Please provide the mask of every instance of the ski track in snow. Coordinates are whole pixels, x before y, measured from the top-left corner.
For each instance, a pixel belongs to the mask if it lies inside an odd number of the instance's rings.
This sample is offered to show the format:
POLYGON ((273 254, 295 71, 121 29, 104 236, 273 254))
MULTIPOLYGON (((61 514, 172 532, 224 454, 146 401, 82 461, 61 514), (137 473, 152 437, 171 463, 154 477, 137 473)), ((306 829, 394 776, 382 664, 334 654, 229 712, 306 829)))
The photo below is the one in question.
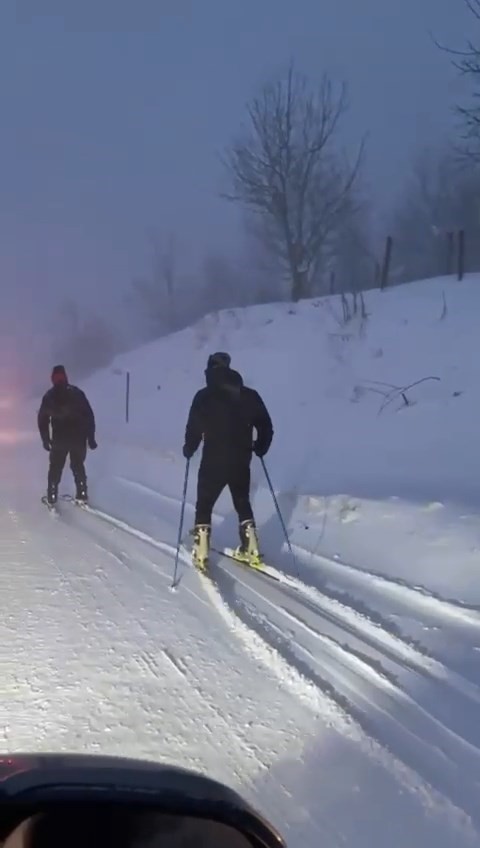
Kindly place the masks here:
MULTIPOLYGON (((423 588, 389 578, 344 562, 338 558, 311 552, 294 545, 297 558, 301 563, 303 580, 302 589, 314 599, 330 597, 331 601, 340 603, 343 608, 360 613, 364 619, 379 625, 383 640, 390 634, 399 636, 402 642, 415 649, 415 653, 431 657, 430 668, 433 668, 434 658, 438 655, 437 671, 445 678, 441 660, 447 646, 449 657, 448 679, 450 687, 454 682, 462 689, 476 690, 480 679, 480 614, 478 610, 434 595, 423 588), (435 637, 446 633, 443 643, 435 637)), ((175 506, 175 518, 180 508, 180 499, 164 495, 153 487, 136 482, 125 476, 119 476, 115 479, 128 489, 146 494, 168 507, 175 506)), ((224 518, 220 515, 213 515, 213 522, 220 525, 224 518)), ((187 511, 194 511, 193 505, 187 501, 187 511)), ((283 560, 288 569, 290 565, 288 557, 283 560)))
MULTIPOLYGON (((454 626, 474 628, 480 632, 480 610, 445 599, 437 597, 420 586, 412 586, 405 582, 386 577, 345 562, 338 557, 329 557, 319 553, 313 553, 297 545, 292 545, 294 552, 300 559, 303 567, 316 567, 321 576, 333 578, 348 589, 356 589, 364 592, 366 588, 382 600, 382 604, 389 600, 401 611, 407 611, 408 615, 416 614, 429 621, 442 624, 448 623, 454 626)), ((152 487, 120 475, 114 479, 131 489, 136 490, 175 507, 179 511, 181 503, 178 497, 167 495, 152 487)), ((154 545, 162 544, 109 515, 104 517, 140 537, 144 536, 154 545)), ((194 512, 194 506, 187 501, 185 506, 187 511, 194 512)), ((213 515, 213 523, 221 523, 222 517, 213 515)), ((307 584, 303 584, 304 591, 309 591, 307 584)))
MULTIPOLYGON (((280 588, 259 586, 260 592, 250 584, 263 578, 252 575, 248 582, 233 573, 230 585, 221 577, 217 578, 223 596, 239 616, 273 645, 322 690, 329 692, 348 710, 371 735, 410 766, 428 782, 464 809, 478 822, 478 798, 480 774, 480 750, 462 737, 462 722, 454 731, 447 725, 454 701, 437 681, 427 680, 418 670, 412 671, 400 655, 373 643, 360 628, 352 638, 352 628, 345 629, 341 620, 328 615, 328 626, 320 609, 307 608, 303 599, 299 602, 290 595, 287 603, 280 588), (428 713, 415 699, 415 690, 425 690, 427 684, 431 693, 432 704, 445 723, 428 713), (402 686, 397 683, 396 670, 399 678, 403 677, 402 686), (406 694, 405 689, 413 691, 413 695, 406 694), (239 585, 248 591, 239 591, 239 585)), ((471 692, 473 698, 469 705, 468 698, 458 699, 464 711, 470 710, 473 723, 478 712, 478 691, 471 692)), ((222 571, 230 576, 231 568, 222 562, 222 571)))
MULTIPOLYGON (((376 786, 380 769, 389 805, 392 779, 427 813, 429 833, 440 847, 453 845, 457 834, 468 844, 477 844, 479 817, 475 803, 480 779, 480 759, 476 734, 469 739, 461 727, 448 726, 448 702, 465 714, 479 709, 480 692, 476 687, 351 608, 298 581, 279 585, 221 558, 213 566, 213 582, 196 574, 182 555, 180 588, 170 594, 174 548, 108 515, 63 504, 54 520, 41 505, 26 517, 22 514, 23 495, 17 506, 0 513, 0 590, 5 613, 0 624, 0 665, 9 718, 0 724, 0 738, 3 749, 72 750, 152 756, 203 770, 247 792, 258 806, 259 785, 263 809, 286 831, 293 844, 309 846, 346 844, 345 823, 316 802, 286 819, 285 806, 295 789, 295 771, 306 765, 319 720, 339 746, 352 746, 374 771, 359 778, 359 785, 376 786), (428 686, 436 710, 426 711, 415 692, 428 686), (249 689, 244 686, 245 652, 250 656, 249 689), (283 760, 290 764, 278 779, 274 770, 283 760), (265 754, 265 738, 275 739, 271 755, 265 754), (48 546, 38 544, 48 531, 48 546)), ((319 791, 321 797, 331 794, 326 751, 315 765, 316 782, 324 764, 327 784, 319 791)), ((370 830, 364 844, 382 844, 386 834, 370 830)), ((403 846, 406 833, 400 828, 397 842, 390 832, 390 845, 403 846)), ((364 799, 356 788, 357 797, 342 800, 363 808, 364 799)))
POLYGON ((326 577, 340 578, 343 584, 351 588, 368 589, 384 600, 389 600, 412 613, 420 614, 423 619, 432 620, 443 624, 447 623, 466 628, 471 627, 480 632, 480 613, 477 609, 438 597, 419 586, 411 586, 404 582, 397 581, 344 562, 337 558, 333 558, 320 554, 311 554, 295 544, 292 549, 302 558, 302 562, 308 561, 317 564, 320 571, 326 577))
POLYGON ((301 559, 303 577, 314 589, 366 615, 381 626, 384 631, 398 636, 432 661, 447 662, 450 685, 455 681, 462 688, 477 688, 480 682, 480 615, 477 609, 436 596, 421 588, 388 578, 322 554, 312 554, 296 546, 296 553, 301 559))
MULTIPOLYGON (((284 684, 313 709, 318 709, 318 695, 323 692, 356 720, 366 732, 397 759, 397 770, 402 763, 479 824, 478 795, 480 780, 480 734, 476 729, 480 690, 473 684, 418 651, 415 647, 386 631, 357 611, 292 578, 289 585, 272 583, 269 579, 248 571, 219 557, 213 583, 201 577, 206 592, 219 613, 225 618, 225 606, 236 614, 225 619, 255 659, 274 669, 284 684), (415 697, 417 689, 424 695, 427 686, 432 713, 427 711, 415 697), (471 716, 472 740, 465 731, 465 715, 471 716)), ((101 519, 174 557, 175 549, 106 514, 91 510, 101 519)), ((379 755, 379 750, 369 740, 370 754, 379 755)), ((418 590, 402 587, 408 596, 418 590)), ((438 602, 441 612, 448 606, 445 602, 438 602)), ((473 620, 467 616, 467 624, 473 627, 473 620)))

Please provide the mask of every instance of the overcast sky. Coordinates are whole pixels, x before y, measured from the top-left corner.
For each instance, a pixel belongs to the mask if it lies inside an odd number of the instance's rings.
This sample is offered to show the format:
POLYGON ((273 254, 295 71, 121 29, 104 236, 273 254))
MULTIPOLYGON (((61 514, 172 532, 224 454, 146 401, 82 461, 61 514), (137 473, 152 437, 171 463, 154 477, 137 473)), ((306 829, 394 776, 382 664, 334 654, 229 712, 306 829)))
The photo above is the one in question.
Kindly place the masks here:
POLYGON ((72 291, 93 305, 106 303, 110 292, 126 286, 133 276, 148 270, 148 238, 151 231, 179 233, 187 266, 193 266, 209 247, 229 250, 237 241, 235 212, 217 197, 221 182, 218 154, 240 125, 245 103, 260 83, 293 59, 313 80, 325 70, 349 83, 352 107, 346 126, 345 140, 352 146, 368 131, 368 176, 374 199, 383 210, 404 179, 415 145, 437 140, 452 124, 451 109, 459 86, 449 58, 433 45, 430 32, 451 45, 462 45, 473 24, 461 0, 219 0, 0 0, 0 286, 4 317, 14 304, 18 315, 29 307, 43 308, 72 291))

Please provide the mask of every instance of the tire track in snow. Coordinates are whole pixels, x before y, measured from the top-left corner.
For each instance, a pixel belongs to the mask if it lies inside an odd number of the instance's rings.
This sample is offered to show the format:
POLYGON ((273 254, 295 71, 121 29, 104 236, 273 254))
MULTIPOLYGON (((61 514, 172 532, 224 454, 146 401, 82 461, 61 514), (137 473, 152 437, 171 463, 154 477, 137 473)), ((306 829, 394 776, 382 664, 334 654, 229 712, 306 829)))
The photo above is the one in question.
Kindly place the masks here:
POLYGON ((480 688, 459 674, 449 669, 440 661, 429 656, 416 646, 387 629, 354 606, 349 605, 292 577, 289 581, 295 594, 293 594, 288 585, 282 585, 281 590, 292 598, 297 597, 295 590, 300 591, 304 596, 305 606, 317 611, 322 617, 341 624, 346 633, 360 633, 364 641, 381 652, 386 660, 398 661, 403 667, 431 678, 443 684, 449 689, 470 699, 476 704, 480 705, 480 688))
MULTIPOLYGON (((198 597, 179 617, 177 604, 168 593, 158 591, 158 571, 151 569, 149 576, 137 568, 137 553, 140 543, 135 540, 131 551, 100 550, 93 534, 66 516, 57 523, 54 533, 49 532, 50 517, 42 506, 36 516, 18 520, 18 534, 0 512, 0 583, 10 619, 0 623, 0 669, 10 691, 16 686, 16 697, 9 697, 8 725, 4 731, 4 747, 47 748, 83 750, 155 756, 199 769, 241 786, 259 778, 278 756, 290 756, 296 728, 312 718, 288 696, 271 697, 273 675, 267 680, 263 668, 251 668, 253 692, 246 694, 242 674, 243 651, 235 640, 225 640, 224 628, 210 621, 210 629, 217 646, 212 654, 205 616, 198 618, 198 597), (268 714, 258 720, 258 699, 270 699, 268 714), (278 736, 276 750, 265 749, 263 734, 278 736), (236 715, 246 719, 237 726, 236 715)), ((211 607, 204 598, 204 609, 211 614, 211 607)))
MULTIPOLYGON (((315 588, 295 578, 288 578, 291 585, 290 595, 294 600, 298 600, 298 591, 304 596, 303 604, 317 612, 322 618, 329 618, 347 632, 360 631, 364 642, 371 643, 381 652, 384 660, 397 660, 399 665, 425 675, 479 704, 480 700, 480 691, 478 687, 466 680, 460 675, 447 669, 442 663, 424 655, 409 643, 379 626, 357 610, 325 595, 315 588)), ((106 513, 93 509, 90 513, 139 540, 158 549, 171 558, 175 556, 175 549, 172 545, 159 541, 126 523, 106 513)), ((237 580, 247 573, 234 564, 227 565, 233 571, 237 580)), ((182 549, 181 554, 181 561, 191 567, 189 553, 182 549)), ((282 585, 280 590, 288 596, 289 592, 288 585, 282 585)), ((259 575, 258 580, 269 580, 259 575)), ((225 560, 224 569, 229 561, 225 560)), ((270 580, 266 586, 272 586, 270 580)), ((253 578, 258 578, 254 573, 253 578)))
MULTIPOLYGON (((179 642, 170 648, 155 644, 149 649, 145 648, 135 651, 132 659, 141 671, 145 671, 156 689, 161 689, 161 684, 165 677, 165 662, 171 668, 180 680, 182 685, 180 701, 185 701, 184 689, 194 693, 202 703, 204 712, 203 727, 216 739, 227 739, 232 728, 230 718, 221 707, 217 706, 215 697, 208 696, 205 676, 197 659, 191 660, 188 647, 179 642)), ((144 625, 141 617, 131 615, 131 607, 130 596, 120 601, 114 589, 113 594, 122 607, 124 620, 128 621, 128 631, 133 633, 134 627, 140 628, 143 637, 137 643, 152 643, 152 630, 144 625)), ((105 553, 111 556, 132 575, 133 556, 117 550, 112 538, 106 546, 97 541, 96 545, 105 553)), ((245 736, 242 740, 242 746, 256 762, 257 768, 261 770, 265 767, 258 755, 258 750, 245 736)), ((231 755, 233 759, 231 766, 232 773, 239 773, 236 764, 238 754, 233 747, 231 755)), ((145 536, 132 532, 136 543, 145 543, 145 536)), ((202 597, 191 591, 187 590, 197 600, 203 601, 202 597)), ((155 544, 155 548, 159 548, 165 553, 163 543, 155 544)), ((102 514, 102 519, 106 521, 106 514, 102 514)), ((194 765, 201 766, 199 759, 194 765)), ((176 631, 172 625, 172 634, 176 631)), ((170 553, 175 553, 173 548, 170 553)))
MULTIPOLYGON (((439 663, 432 662, 427 669, 423 655, 391 634, 378 634, 378 628, 354 610, 341 609, 341 605, 304 586, 303 596, 292 598, 293 592, 257 574, 250 575, 224 558, 216 576, 219 603, 209 579, 201 578, 207 592, 219 611, 225 603, 244 625, 261 640, 250 646, 257 660, 263 650, 263 659, 272 669, 282 657, 291 671, 280 670, 280 676, 287 680, 301 698, 309 698, 314 709, 316 689, 322 697, 334 695, 341 708, 351 713, 369 734, 409 768, 479 824, 478 799, 480 776, 480 752, 477 748, 429 713, 397 684, 381 666, 385 661, 417 677, 417 684, 429 677, 436 686, 446 676, 445 685, 456 686, 439 663), (236 596, 236 587, 241 584, 254 598, 254 604, 236 596), (346 633, 361 643, 361 648, 340 643, 340 637, 346 633), (338 630, 335 639, 328 630, 332 625, 338 630), (270 615, 260 612, 262 605, 270 608, 270 615), (305 620, 306 615, 316 621, 314 625, 305 620), (467 772, 474 782, 463 780, 467 772), (266 655, 261 643, 271 648, 266 655), (299 641, 299 630, 303 631, 304 639, 299 641), (223 573, 225 579, 219 579, 218 572, 223 573), (290 608, 285 608, 287 594, 290 608), (324 633, 326 618, 329 626, 324 633)), ((465 698, 472 698, 478 711, 479 692, 464 681, 457 681, 457 688, 465 698)), ((114 525, 146 542, 148 537, 114 518, 114 525)), ((174 555, 174 548, 161 543, 164 552, 174 555)), ((101 514, 102 520, 110 520, 106 514, 101 514)), ((151 540, 155 547, 159 547, 157 540, 151 540)))
MULTIPOLYGON (((365 612, 370 619, 381 624, 386 631, 398 636, 424 655, 448 664, 449 677, 460 686, 478 686, 480 678, 480 614, 477 609, 436 596, 419 587, 414 587, 403 581, 398 581, 321 554, 311 555, 304 551, 301 555, 303 577, 313 591, 317 590, 360 612, 365 612)), ((302 549, 297 547, 297 557, 302 549)))
POLYGON ((257 581, 269 580, 253 573, 246 578, 231 571, 237 567, 223 560, 215 577, 220 597, 240 620, 279 652, 287 662, 320 689, 334 695, 342 708, 348 710, 365 731, 436 790, 471 817, 478 827, 480 820, 478 801, 480 786, 480 750, 467 742, 429 713, 376 667, 371 658, 363 656, 322 631, 322 622, 317 619, 312 627, 304 621, 305 611, 291 597, 289 603, 297 608, 297 615, 282 607, 279 588, 268 583, 259 590, 257 581), (240 583, 246 590, 247 598, 239 596, 237 587, 240 583), (303 630, 303 637, 299 637, 299 629, 303 630))
MULTIPOLYGON (((167 495, 152 487, 144 483, 130 479, 121 475, 117 475, 112 479, 135 491, 141 492, 166 503, 174 506, 177 510, 181 501, 176 497, 167 495)), ((194 506, 190 502, 186 501, 185 506, 187 510, 194 511, 194 506)))
MULTIPOLYGON (((181 500, 177 497, 166 494, 142 482, 136 481, 122 475, 116 475, 113 479, 129 489, 145 494, 170 506, 174 506, 177 514, 181 507, 181 500)), ((185 510, 191 513, 195 514, 195 505, 186 499, 185 504, 185 510)), ((223 516, 213 513, 212 516, 212 524, 221 524, 223 520, 223 516)))
MULTIPOLYGON (((441 820, 445 819, 460 832, 470 834, 472 825, 463 820, 459 812, 445 804, 445 800, 432 795, 414 775, 406 774, 402 767, 398 773, 391 771, 391 757, 380 750, 376 751, 374 743, 360 737, 355 726, 348 717, 343 717, 333 702, 328 700, 312 685, 302 679, 293 668, 290 672, 287 666, 287 672, 300 681, 300 703, 308 704, 309 710, 327 726, 340 733, 344 739, 350 739, 355 746, 359 746, 359 756, 366 754, 375 764, 375 768, 387 769, 408 791, 416 803, 420 802, 430 813, 433 807, 441 820), (305 696, 305 688, 311 687, 311 699, 305 696)), ((251 700, 254 707, 249 718, 245 715, 245 711, 234 707, 234 716, 242 715, 242 738, 252 739, 252 756, 256 754, 261 764, 261 753, 259 754, 256 742, 264 724, 270 726, 269 739, 274 740, 276 748, 285 732, 282 728, 287 718, 283 715, 280 720, 276 719, 274 688, 270 682, 270 694, 263 702, 268 704, 268 711, 258 712, 258 690, 246 696, 247 703, 251 700)), ((208 714, 203 720, 206 729, 225 746, 234 723, 234 718, 211 698, 204 709, 208 714), (219 720, 228 722, 224 732, 218 727, 219 720)), ((335 837, 332 844, 340 846, 344 844, 341 825, 328 817, 324 820, 321 810, 317 810, 309 828, 310 835, 308 845, 312 846, 319 844, 325 831, 335 837)), ((269 778, 268 768, 264 765, 264 779, 261 772, 259 779, 271 809, 271 816, 280 823, 285 815, 282 804, 278 803, 279 786, 269 778)), ((134 553, 130 558, 125 552, 125 546, 118 542, 120 535, 110 534, 105 548, 120 565, 131 568, 134 562, 137 567, 137 557, 134 553)), ((269 649, 264 640, 259 640, 260 650, 256 657, 263 667, 267 664, 269 671, 285 672, 285 668, 279 668, 279 657, 275 668, 275 659, 278 655, 269 649), (265 663, 265 653, 274 658, 274 666, 271 661, 265 663)), ((300 753, 302 731, 293 714, 286 721, 291 726, 287 735, 289 740, 295 740, 294 750, 300 753)), ((178 656, 183 653, 188 657, 189 645, 177 644, 174 652, 169 649, 166 653, 167 659, 179 667, 178 656)), ((218 675, 213 674, 213 684, 221 694, 220 703, 229 695, 225 690, 225 679, 218 679, 218 675)), ((235 750, 231 755, 233 760, 228 782, 232 783, 232 775, 237 776, 240 785, 246 786, 244 775, 240 774, 235 764, 235 750)), ((188 669, 187 681, 191 687, 192 679, 188 665, 181 659, 182 671, 188 669)), ((86 520, 77 523, 89 528, 96 523, 91 521, 90 517, 85 516, 86 520)), ((205 768, 205 762, 196 761, 189 756, 189 762, 200 768, 205 768)), ((210 641, 205 646, 205 656, 209 657, 212 653, 210 641)), ((182 598, 188 597, 189 593, 184 582, 182 586, 182 598)), ((134 551, 138 551, 138 537, 134 531, 135 546, 134 551)), ((240 662, 238 672, 241 677, 244 663, 240 662)), ((143 657, 151 670, 151 659, 143 657)), ((82 514, 76 513, 75 518, 84 518, 82 514)), ((167 729, 167 743, 171 742, 167 729)), ((243 654, 243 646, 239 644, 239 649, 243 654)), ((199 582, 196 573, 191 575, 199 582)), ((211 611, 211 605, 207 600, 208 607, 211 611)), ((215 629, 211 637, 215 639, 215 629)), ((247 635, 251 640, 251 631, 247 635)), ((154 566, 151 571, 158 571, 154 566)), ((195 674, 195 666, 191 672, 195 674)), ((77 524, 76 519, 72 523, 77 524)), ((254 786, 258 785, 256 780, 254 786)))
MULTIPOLYGON (((315 659, 311 653, 302 648, 308 659, 307 663, 302 662, 301 658, 291 650, 291 645, 285 638, 284 627, 277 628, 278 639, 272 639, 265 622, 258 627, 254 621, 261 619, 256 608, 251 619, 246 619, 226 600, 218 584, 205 577, 199 576, 213 605, 244 644, 248 652, 256 657, 267 652, 270 645, 273 649, 276 663, 284 661, 290 668, 293 685, 297 685, 300 680, 299 696, 304 697, 306 693, 305 683, 312 684, 314 688, 310 690, 310 696, 315 699, 315 690, 333 694, 333 688, 330 682, 320 675, 325 671, 320 661, 320 674, 312 673, 311 659, 315 659)), ((476 826, 475 815, 477 811, 477 795, 473 790, 466 806, 461 792, 445 793, 445 786, 438 786, 436 764, 430 769, 433 782, 425 776, 423 768, 414 768, 403 756, 403 738, 398 745, 400 756, 388 740, 382 743, 372 727, 368 728, 357 711, 355 716, 358 742, 369 755, 383 764, 409 792, 422 794, 428 800, 427 805, 433 808, 439 804, 455 821, 468 823, 467 827, 476 826), (459 794, 459 803, 456 803, 456 794, 459 794)), ((350 708, 344 712, 352 714, 351 704, 346 697, 342 702, 350 708)), ((412 747, 418 758, 417 739, 412 738, 412 747)), ((423 745, 427 755, 430 747, 423 745)), ((479 838, 475 835, 474 839, 475 845, 479 838)))
MULTIPOLYGON (((144 625, 141 618, 134 615, 127 626, 130 633, 134 624, 142 630, 142 643, 150 643, 151 648, 138 650, 134 656, 135 663, 142 669, 146 670, 156 690, 161 690, 164 677, 165 663, 172 669, 181 682, 180 702, 187 701, 189 696, 185 697, 185 691, 194 693, 202 704, 204 714, 202 727, 208 731, 214 739, 227 739, 232 731, 231 717, 223 708, 218 706, 214 695, 216 686, 207 685, 209 661, 207 651, 201 664, 197 658, 190 657, 189 645, 177 640, 170 648, 152 642, 152 629, 144 625)), ((244 735, 241 741, 241 747, 256 764, 256 768, 261 771, 266 767, 260 758, 258 748, 244 735)), ((132 574, 132 569, 134 555, 120 554, 112 549, 112 538, 107 546, 96 544, 110 554, 132 574)), ((241 759, 237 746, 232 746, 231 754, 231 773, 240 774, 236 761, 241 759)), ((120 600, 125 618, 131 613, 130 596, 120 600)), ((145 542, 144 535, 141 539, 134 533, 135 542, 145 542)), ((200 760, 194 761, 196 768, 202 765, 200 760)), ((172 637, 176 630, 172 625, 171 629, 172 637)), ((198 601, 196 593, 190 592, 198 601)))
MULTIPOLYGON (((89 509, 81 512, 93 517, 123 533, 160 551, 172 560, 176 552, 174 546, 157 540, 129 525, 125 522, 96 509, 89 509)), ((319 693, 309 684, 304 685, 300 678, 293 683, 293 692, 299 697, 317 713, 321 710, 321 704, 325 705, 319 693), (303 687, 304 691, 300 691, 303 687)), ((262 642, 261 650, 257 657, 280 677, 281 681, 289 686, 295 674, 295 669, 287 670, 289 672, 284 676, 285 669, 283 665, 280 672, 275 663, 275 657, 270 649, 262 642)), ((126 565, 129 558, 124 554, 114 553, 112 549, 114 543, 111 537, 105 545, 100 545, 104 551, 115 557, 121 564, 126 565)), ((194 596, 196 600, 202 600, 202 596, 193 591, 190 586, 182 584, 181 591, 194 596)), ((189 555, 184 551, 184 559, 188 559, 188 567, 197 577, 201 576, 192 568, 189 555)), ((336 706, 332 703, 332 719, 339 716, 336 706)), ((150 560, 149 564, 156 573, 159 567, 150 560)), ((211 604, 207 603, 208 608, 211 609, 211 604)), ((75 520, 71 523, 76 525, 75 520)))
POLYGON ((436 596, 420 586, 412 586, 403 581, 393 579, 325 555, 317 553, 312 553, 294 544, 293 549, 307 568, 312 571, 312 565, 319 576, 333 579, 336 584, 345 586, 348 590, 369 588, 370 592, 383 600, 388 599, 395 603, 403 610, 421 615, 421 621, 432 620, 436 623, 456 625, 460 627, 472 629, 480 632, 480 612, 476 609, 436 596))
MULTIPOLYGON (((446 687, 454 690, 480 705, 480 689, 460 675, 448 669, 439 661, 428 657, 423 654, 410 643, 405 641, 368 618, 352 606, 348 606, 325 595, 317 589, 295 578, 288 578, 294 592, 300 592, 304 597, 304 605, 314 606, 322 617, 333 617, 348 632, 353 627, 363 632, 364 641, 374 642, 386 660, 391 652, 391 658, 396 659, 405 667, 410 667, 443 683, 446 687)), ((91 513, 103 521, 145 543, 156 548, 171 558, 175 556, 175 548, 170 544, 159 541, 126 523, 106 513, 93 509, 91 513)), ((190 554, 182 547, 180 555, 181 562, 191 568, 190 554)), ((246 571, 238 571, 238 566, 232 564, 232 568, 238 573, 238 577, 246 571)), ((282 585, 282 591, 288 594, 288 585, 282 585)))
MULTIPOLYGON (((480 630, 480 610, 437 596, 420 586, 412 586, 404 581, 396 580, 343 561, 339 558, 330 557, 320 553, 313 553, 297 545, 291 545, 306 567, 311 569, 314 562, 322 575, 340 578, 342 583, 364 587, 366 582, 373 591, 383 599, 387 597, 408 611, 422 614, 422 620, 426 618, 442 622, 448 621, 480 630)), ((181 503, 178 497, 166 495, 153 487, 121 475, 114 478, 124 485, 179 508, 181 503)), ((221 516, 213 516, 214 523, 219 523, 223 520, 221 516)), ((190 511, 194 510, 194 505, 187 501, 186 508, 190 511)))

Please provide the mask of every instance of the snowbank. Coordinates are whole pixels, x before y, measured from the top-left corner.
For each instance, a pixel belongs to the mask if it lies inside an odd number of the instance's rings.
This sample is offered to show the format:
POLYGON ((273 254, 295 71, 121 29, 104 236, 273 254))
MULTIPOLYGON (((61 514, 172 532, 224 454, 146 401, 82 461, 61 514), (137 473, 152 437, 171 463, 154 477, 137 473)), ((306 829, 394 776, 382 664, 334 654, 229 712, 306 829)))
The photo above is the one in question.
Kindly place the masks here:
MULTIPOLYGON (((112 498, 121 513, 128 485, 143 486, 139 518, 150 531, 155 520, 155 497, 172 498, 171 509, 177 514, 184 464, 181 452, 185 422, 193 393, 204 384, 204 369, 209 352, 227 349, 246 383, 260 391, 271 412, 276 432, 268 464, 294 539, 299 548, 338 556, 366 568, 420 584, 438 594, 471 603, 480 603, 479 559, 480 537, 472 512, 479 502, 480 459, 477 451, 479 398, 476 346, 480 308, 480 278, 473 274, 460 283, 447 277, 365 294, 366 319, 357 314, 344 323, 341 299, 336 297, 289 304, 268 305, 213 314, 188 329, 118 358, 112 367, 96 375, 85 386, 96 408, 101 449, 90 461, 98 499, 112 498), (130 371, 130 421, 125 423, 125 372, 130 371), (112 493, 112 476, 122 477, 112 493)), ((267 555, 278 555, 281 539, 261 470, 255 465, 256 510, 267 555)), ((217 509, 234 533, 235 522, 226 494, 217 509)), ((188 496, 191 503, 195 496, 193 479, 188 496)))

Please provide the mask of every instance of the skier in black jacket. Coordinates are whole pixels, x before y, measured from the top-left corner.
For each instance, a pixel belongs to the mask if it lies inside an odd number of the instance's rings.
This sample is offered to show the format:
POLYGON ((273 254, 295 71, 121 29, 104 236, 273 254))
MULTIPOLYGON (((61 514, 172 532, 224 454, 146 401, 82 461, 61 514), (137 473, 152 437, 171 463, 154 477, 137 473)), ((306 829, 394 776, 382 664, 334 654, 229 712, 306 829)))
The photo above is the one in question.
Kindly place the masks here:
POLYGON ((203 437, 203 451, 198 475, 193 557, 194 564, 203 569, 208 565, 212 512, 215 504, 223 489, 228 485, 239 519, 240 545, 236 554, 251 565, 261 566, 257 534, 250 499, 250 466, 253 452, 262 458, 270 447, 273 436, 272 421, 263 400, 255 390, 244 386, 242 378, 238 372, 230 368, 230 356, 224 352, 210 355, 205 373, 207 386, 196 393, 191 406, 186 428, 183 452, 186 459, 190 459, 198 448, 203 437), (256 440, 252 441, 255 428, 256 440))
POLYGON ((67 457, 70 456, 70 464, 76 486, 76 499, 87 503, 87 481, 85 469, 85 460, 88 446, 93 451, 97 446, 95 439, 95 420, 93 411, 87 398, 83 391, 69 383, 64 366, 60 365, 54 367, 51 375, 52 387, 43 397, 38 414, 38 427, 44 448, 50 455, 48 475, 47 502, 52 506, 56 503, 58 496, 58 488, 67 457))

